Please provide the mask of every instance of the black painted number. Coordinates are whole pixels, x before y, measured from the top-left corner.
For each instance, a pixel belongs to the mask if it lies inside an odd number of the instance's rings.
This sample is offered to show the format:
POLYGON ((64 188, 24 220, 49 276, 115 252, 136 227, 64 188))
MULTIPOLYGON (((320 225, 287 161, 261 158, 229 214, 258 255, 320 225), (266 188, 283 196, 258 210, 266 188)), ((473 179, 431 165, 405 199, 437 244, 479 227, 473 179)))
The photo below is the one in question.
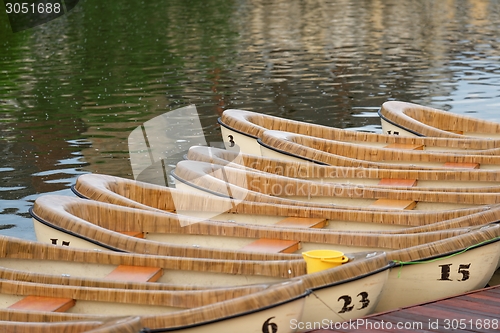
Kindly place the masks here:
POLYGON ((368 293, 366 292, 362 292, 357 295, 357 296, 362 298, 361 299, 359 302, 360 302, 362 306, 359 308, 357 309, 360 310, 365 308, 370 304, 370 300, 368 298, 368 293))
MULTIPOLYGON (((468 264, 460 264, 458 268, 457 272, 463 276, 459 279, 456 281, 465 281, 469 279, 470 277, 470 273, 469 269, 471 265, 470 263, 468 264)), ((444 281, 454 281, 450 278, 451 268, 452 264, 446 264, 438 266, 441 268, 441 277, 437 280, 444 281)))
POLYGON ((392 134, 393 135, 399 135, 399 131, 392 131, 390 130, 386 132, 390 135, 392 134))
MULTIPOLYGON (((52 239, 54 238, 50 239, 51 240, 51 244, 58 245, 58 239, 52 239)), ((60 245, 65 246, 69 246, 70 244, 70 242, 68 241, 62 241, 62 244, 60 245)))
POLYGON ((278 325, 275 323, 273 323, 270 321, 276 317, 269 317, 263 324, 262 329, 262 333, 277 333, 278 331, 278 325))
POLYGON ((235 143, 233 139, 233 136, 232 135, 228 135, 230 147, 234 147, 235 143))
MULTIPOLYGON (((352 304, 352 297, 348 295, 344 295, 339 297, 338 301, 343 301, 344 303, 341 310, 340 309, 339 313, 344 313, 352 311, 354 309, 354 305, 350 305, 352 304)), ((361 298, 359 302, 361 306, 356 310, 360 310, 365 308, 370 304, 370 300, 368 298, 368 293, 366 292, 362 292, 357 295, 357 297, 361 298)))

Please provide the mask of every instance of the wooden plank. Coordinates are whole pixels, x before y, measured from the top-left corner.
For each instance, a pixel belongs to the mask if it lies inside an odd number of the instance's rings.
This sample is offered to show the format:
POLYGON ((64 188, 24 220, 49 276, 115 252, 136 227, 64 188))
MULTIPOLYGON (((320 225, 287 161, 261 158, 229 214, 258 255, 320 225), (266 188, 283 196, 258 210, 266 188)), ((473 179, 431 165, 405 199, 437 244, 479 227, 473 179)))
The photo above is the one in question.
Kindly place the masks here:
POLYGON ((133 266, 123 265, 119 265, 118 267, 105 277, 105 279, 110 280, 120 281, 135 282, 156 282, 163 274, 163 269, 155 267, 133 266))
POLYGON ((68 310, 75 305, 76 301, 74 299, 66 298, 45 297, 39 296, 28 296, 9 306, 8 308, 13 309, 22 310, 39 311, 60 312, 64 312, 68 310))
POLYGON ((136 231, 116 231, 116 232, 129 236, 139 238, 144 238, 144 232, 136 231))
POLYGON ((301 248, 299 241, 291 240, 287 240, 269 239, 263 238, 255 241, 243 247, 242 249, 245 250, 257 252, 283 253, 293 253, 297 251, 301 248))
POLYGON ((450 299, 439 302, 439 306, 444 309, 454 310, 458 312, 456 313, 471 315, 479 317, 492 318, 496 318, 500 314, 498 307, 492 306, 488 304, 481 302, 471 302, 467 300, 460 298, 450 299))
POLYGON ((493 296, 498 295, 500 298, 500 288, 490 288, 492 289, 488 289, 482 292, 483 293, 486 295, 490 295, 493 296))
POLYGON ((467 300, 471 302, 482 302, 487 304, 487 303, 491 302, 491 306, 492 305, 500 307, 500 299, 497 295, 491 294, 484 292, 486 293, 479 293, 464 295, 461 299, 467 300))
POLYGON ((394 149, 413 150, 421 150, 425 149, 423 145, 409 144, 393 143, 385 146, 383 147, 385 148, 394 149))
POLYGON ((386 178, 382 178, 378 184, 378 185, 385 186, 404 187, 411 187, 416 186, 418 180, 414 179, 402 179, 386 178))
POLYGON ((456 318, 458 317, 465 320, 470 321, 468 320, 484 319, 488 318, 487 316, 475 314, 470 314, 464 311, 457 307, 452 309, 441 306, 437 303, 432 303, 434 304, 425 305, 425 307, 422 306, 415 309, 418 311, 422 310, 424 307, 428 311, 434 312, 437 311, 443 312, 441 319, 442 318, 456 318))
POLYGON ((327 219, 321 218, 314 218, 294 217, 288 217, 274 224, 276 225, 289 227, 306 228, 324 228, 327 224, 327 219))
POLYGON ((456 134, 463 135, 464 133, 464 131, 460 130, 453 130, 447 129, 449 130, 445 130, 445 131, 456 134))
MULTIPOLYGON (((432 332, 432 330, 429 330, 428 323, 432 318, 428 316, 421 316, 413 314, 408 314, 403 311, 396 312, 391 312, 386 314, 376 315, 370 319, 376 319, 380 321, 393 323, 393 330, 397 325, 397 323, 411 323, 413 329, 403 329, 404 333, 415 332, 423 333, 428 332, 432 332)), ((379 332, 375 329, 369 332, 379 332)))
POLYGON ((478 169, 480 168, 480 164, 478 163, 460 163, 448 162, 444 164, 443 167, 448 168, 452 168, 471 169, 478 169))
POLYGON ((398 210, 411 210, 415 208, 417 203, 415 201, 407 200, 382 199, 378 199, 372 204, 367 207, 380 208, 384 208, 398 210))

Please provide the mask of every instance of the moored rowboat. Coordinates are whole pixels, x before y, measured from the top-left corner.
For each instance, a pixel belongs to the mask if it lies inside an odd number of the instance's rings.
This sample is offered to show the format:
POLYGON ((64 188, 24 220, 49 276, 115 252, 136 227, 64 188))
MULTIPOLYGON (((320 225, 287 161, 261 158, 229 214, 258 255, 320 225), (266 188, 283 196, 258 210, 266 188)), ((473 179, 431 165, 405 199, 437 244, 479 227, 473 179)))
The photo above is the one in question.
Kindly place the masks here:
POLYGON ((219 297, 215 297, 212 290, 186 291, 145 291, 65 286, 22 282, 3 279, 0 283, 0 303, 3 310, 21 311, 66 312, 70 314, 70 318, 74 318, 74 314, 82 314, 82 319, 90 314, 111 315, 134 313, 141 316, 141 325, 150 329, 167 330, 175 330, 179 332, 234 332, 235 327, 243 325, 250 332, 260 333, 269 318, 273 317, 275 325, 281 327, 284 332, 293 332, 287 325, 292 320, 300 320, 305 302, 305 297, 309 294, 301 280, 289 281, 271 285, 267 289, 242 296, 233 297, 230 290, 224 296, 217 291, 219 297))
MULTIPOLYGON (((178 218, 182 223, 184 215, 201 220, 210 219, 221 221, 230 221, 238 223, 292 227, 303 227, 303 223, 308 227, 320 227, 335 230, 395 230, 402 233, 402 228, 410 228, 415 232, 436 230, 460 227, 464 225, 470 225, 476 221, 480 224, 487 223, 482 217, 481 213, 490 210, 490 206, 478 206, 470 208, 447 211, 397 211, 340 209, 329 207, 318 207, 312 206, 305 209, 299 205, 280 205, 258 202, 243 201, 192 192, 185 192, 175 189, 122 178, 103 175, 86 174, 79 177, 73 189, 79 196, 99 201, 146 210, 175 213, 180 214, 178 218)), ((259 196, 256 200, 263 199, 259 196)), ((39 200, 44 200, 42 196, 39 200)))
MULTIPOLYGON (((221 287, 213 286, 188 284, 186 280, 184 284, 176 282, 174 277, 167 277, 162 273, 172 270, 188 271, 192 274, 198 271, 205 271, 206 275, 224 273, 227 268, 219 269, 205 269, 206 262, 202 261, 195 262, 191 265, 187 265, 185 259, 172 257, 155 260, 146 256, 131 254, 126 256, 115 253, 108 255, 97 254, 97 258, 74 247, 70 249, 65 246, 60 247, 39 242, 31 242, 9 237, 1 237, 0 243, 3 247, 1 252, 3 256, 0 272, 1 279, 66 286, 121 289, 154 291, 155 290, 174 291, 197 290, 210 288, 215 289, 221 287), (33 250, 37 252, 24 253, 22 257, 12 249, 33 250)), ((271 267, 276 271, 270 274, 264 271, 250 270, 244 263, 242 275, 262 274, 266 276, 280 274, 290 271, 286 276, 295 276, 294 272, 303 273, 303 262, 285 261, 283 262, 269 262, 264 265, 271 267)), ((244 294, 265 289, 267 285, 256 285, 232 288, 233 295, 244 294)), ((227 264, 238 265, 239 261, 223 260, 212 260, 213 265, 227 264)))
MULTIPOLYGON (((249 225, 208 220, 202 221, 195 220, 189 221, 187 216, 182 220, 175 214, 148 211, 76 198, 48 195, 38 198, 32 211, 37 239, 45 243, 51 243, 53 239, 65 242, 66 246, 83 248, 145 253, 159 255, 168 255, 175 244, 180 248, 198 247, 196 254, 185 252, 183 256, 198 256, 213 252, 213 248, 218 248, 217 255, 222 258, 233 258, 232 253, 248 253, 246 260, 265 258, 262 254, 258 257, 251 252, 271 253, 268 258, 284 260, 298 259, 302 257, 291 254, 318 249, 337 250, 347 253, 365 251, 384 251, 414 246, 469 232, 469 225, 463 225, 463 228, 424 233, 395 234, 339 232, 314 228, 286 228, 249 225), (282 253, 281 257, 270 255, 273 253, 282 253)), ((500 206, 484 215, 483 222, 496 221, 500 215, 500 206)))
POLYGON ((428 210, 437 211, 470 208, 476 205, 486 205, 500 203, 500 197, 495 193, 476 193, 421 191, 407 191, 403 189, 387 189, 366 187, 355 185, 331 184, 297 179, 264 173, 194 161, 185 160, 178 163, 173 175, 177 181, 176 187, 180 185, 182 189, 193 189, 193 191, 204 191, 241 200, 308 206, 314 205, 327 206, 348 209, 357 209, 368 210, 372 209, 397 210, 428 210))
POLYGON ((392 169, 430 170, 443 169, 449 170, 464 169, 474 170, 476 169, 498 171, 500 167, 500 155, 468 155, 445 153, 431 153, 412 148, 408 149, 401 149, 370 147, 349 143, 278 131, 265 131, 259 141, 262 156, 294 160, 302 160, 329 165, 356 167, 392 169))
POLYGON ((443 138, 411 138, 392 135, 385 135, 350 131, 291 120, 248 111, 231 109, 224 112, 219 120, 226 149, 235 150, 254 155, 260 155, 260 148, 257 142, 266 130, 272 130, 283 131, 343 142, 347 142, 363 146, 367 148, 376 147, 382 148, 388 146, 395 148, 400 147, 414 146, 426 151, 445 152, 454 152, 462 154, 498 154, 498 150, 489 150, 500 147, 499 142, 475 139, 443 138))
POLYGON ((245 169, 252 171, 259 171, 288 177, 315 181, 385 188, 404 188, 408 190, 467 192, 474 192, 483 193, 500 191, 500 173, 491 171, 479 170, 474 171, 457 169, 449 170, 407 170, 349 167, 342 167, 316 164, 305 161, 288 161, 281 159, 246 154, 205 146, 192 146, 186 156, 188 160, 198 161, 245 169))
MULTIPOLYGON (((196 234, 195 243, 204 246, 203 240, 215 239, 218 244, 228 244, 251 234, 254 239, 264 235, 270 239, 300 240, 306 250, 309 242, 316 242, 316 248, 337 248, 354 255, 373 251, 388 250, 387 257, 398 262, 400 266, 390 270, 388 280, 390 288, 385 288, 376 310, 382 311, 395 307, 408 305, 428 299, 452 295, 458 292, 475 289, 487 284, 500 262, 500 225, 494 224, 473 228, 467 231, 459 230, 437 233, 422 233, 406 235, 393 235, 350 233, 324 233, 319 230, 294 230, 290 229, 264 230, 257 227, 244 229, 240 226, 201 222, 184 227, 173 226, 171 231, 174 235, 168 239, 178 238, 187 247, 191 247, 186 233, 196 234), (452 267, 462 267, 458 274, 465 273, 462 279, 456 279, 446 268, 452 267), (402 276, 408 277, 410 282, 398 281, 402 276), (446 283, 436 283, 440 275, 446 283), (419 288, 424 285, 426 289, 419 288)), ((99 204, 95 208, 108 212, 119 210, 133 216, 134 223, 127 226, 119 220, 112 221, 120 224, 121 229, 137 228, 137 225, 149 225, 143 230, 152 230, 150 233, 156 242, 145 240, 133 240, 132 237, 104 231, 108 225, 103 224, 106 219, 93 220, 98 226, 92 226, 92 221, 83 222, 90 216, 100 216, 88 206, 83 205, 81 211, 73 210, 80 215, 72 219, 66 214, 49 222, 62 231, 78 230, 89 237, 98 233, 107 233, 101 239, 111 240, 115 238, 130 238, 124 243, 149 243, 152 250, 160 248, 161 238, 159 230, 167 230, 166 214, 139 210, 133 213, 129 208, 99 204), (90 210, 86 219, 83 215, 86 210, 90 210), (57 223, 64 220, 64 224, 57 223)), ((315 274, 310 274, 302 278, 304 283, 315 274)), ((339 266, 343 268, 356 263, 355 258, 352 263, 339 266)))
POLYGON ((384 102, 379 111, 383 131, 388 134, 414 137, 419 136, 449 138, 457 138, 472 137, 491 141, 500 139, 500 124, 493 122, 460 115, 445 111, 410 103, 395 101, 384 102))

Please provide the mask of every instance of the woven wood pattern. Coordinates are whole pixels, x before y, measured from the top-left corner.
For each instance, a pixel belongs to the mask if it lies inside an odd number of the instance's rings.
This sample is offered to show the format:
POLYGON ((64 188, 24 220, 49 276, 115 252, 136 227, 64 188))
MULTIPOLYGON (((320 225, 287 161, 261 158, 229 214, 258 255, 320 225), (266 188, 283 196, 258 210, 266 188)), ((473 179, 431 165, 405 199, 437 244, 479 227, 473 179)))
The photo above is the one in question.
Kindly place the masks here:
POLYGON ((143 327, 139 317, 109 318, 95 318, 83 320, 73 320, 90 317, 83 315, 71 315, 65 314, 61 316, 50 314, 43 314, 31 311, 30 312, 14 311, 9 312, 0 309, 0 325, 4 332, 19 333, 29 333, 33 332, 46 333, 81 333, 85 332, 90 333, 138 333, 143 327))
POLYGON ((344 179, 349 182, 355 179, 373 180, 374 183, 384 179, 398 179, 426 181, 430 184, 423 187, 415 187, 410 190, 474 192, 500 192, 500 172, 489 170, 476 170, 472 172, 459 169, 449 170, 407 170, 329 166, 306 162, 294 162, 233 152, 216 148, 196 146, 190 148, 186 158, 190 160, 205 162, 238 168, 250 169, 292 178, 307 179, 344 179), (435 181, 444 182, 451 182, 458 181, 462 183, 463 187, 452 186, 432 185, 435 181), (473 182, 474 184, 467 184, 473 182))
POLYGON ((481 169, 491 169, 500 164, 500 156, 496 155, 452 154, 448 153, 413 150, 390 149, 373 147, 352 143, 328 140, 311 136, 275 131, 267 131, 262 134, 261 142, 267 147, 312 161, 320 162, 330 165, 349 167, 375 167, 387 169, 407 169, 411 170, 422 169, 442 169, 444 164, 448 162, 459 163, 477 163, 481 165, 481 169), (432 166, 427 163, 434 163, 432 166))
POLYGON ((235 198, 244 198, 249 201, 264 201, 282 204, 296 204, 306 206, 317 206, 322 204, 299 201, 294 202, 293 200, 285 201, 276 197, 286 198, 298 196, 307 197, 341 197, 357 199, 380 199, 409 200, 418 202, 449 203, 455 203, 476 205, 493 204, 500 203, 500 196, 494 193, 472 193, 425 191, 409 191, 392 188, 385 189, 355 185, 330 184, 290 178, 271 174, 220 166, 196 161, 182 161, 177 164, 175 175, 182 179, 202 187, 222 194, 227 193, 228 186, 234 185, 231 190, 235 198))
MULTIPOLYGON (((246 201, 233 204, 232 200, 183 192, 177 190, 116 177, 86 174, 79 177, 76 184, 76 191, 92 199, 147 210, 163 211, 157 209, 166 205, 173 206, 173 194, 177 198, 176 202, 180 210, 212 212, 216 207, 230 207, 226 212, 238 214, 291 217, 308 217, 325 218, 333 220, 405 225, 419 231, 428 230, 437 230, 433 227, 439 228, 454 227, 474 224, 476 220, 480 224, 484 223, 482 217, 478 220, 469 219, 466 215, 479 213, 478 217, 483 215, 479 212, 489 211, 490 207, 480 205, 476 208, 464 209, 442 212, 391 212, 376 210, 371 211, 347 209, 339 209, 328 207, 310 207, 304 210, 302 206, 280 205, 246 201), (135 200, 136 196, 151 198, 149 206, 144 204, 138 205, 135 200), (468 222, 441 222, 461 217, 468 222), (114 187, 116 192, 112 191, 110 184, 123 183, 120 187, 114 187), (430 223, 437 223, 431 227, 430 223)), ((39 203, 47 198, 41 197, 35 202, 34 211, 45 219, 64 221, 60 216, 64 211, 51 209, 46 215, 41 213, 53 205, 56 200, 46 200, 50 202, 39 205, 39 203), (53 213, 58 218, 50 218, 53 213)), ((123 212, 112 216, 114 221, 133 221, 133 215, 127 212, 123 212)), ((72 208, 70 215, 75 215, 77 210, 72 208)), ((141 252, 134 245, 132 252, 141 252)), ((56 202, 64 203, 64 199, 56 202)), ((72 223, 64 223, 69 226, 72 223)), ((122 227, 116 225, 117 229, 122 227)), ((259 196, 254 199, 259 200, 259 196)), ((167 212, 166 216, 171 216, 167 212)))
POLYGON ((393 251, 387 253, 388 258, 395 260, 406 262, 414 260, 420 260, 416 258, 431 258, 434 256, 441 255, 445 256, 477 244, 491 240, 500 241, 500 225, 494 224, 486 228, 480 228, 470 233, 449 238, 430 243, 393 251))
MULTIPOLYGON (((0 237, 0 253, 6 258, 24 259, 53 260, 61 262, 66 262, 96 264, 104 264, 112 266, 124 265, 135 266, 160 267, 165 270, 176 270, 235 274, 240 275, 257 275, 287 278, 305 274, 305 264, 302 259, 296 260, 299 256, 281 254, 282 258, 290 258, 290 260, 263 261, 241 260, 229 260, 207 259, 192 257, 178 257, 142 255, 133 253, 118 253, 106 251, 96 251, 82 250, 60 246, 19 240, 6 237, 0 237)), ((132 242, 140 240, 130 237, 132 242)), ((147 245, 154 242, 146 242, 147 245)), ((135 285, 132 281, 129 285, 135 285)), ((155 253, 154 249, 150 253, 155 253)), ((160 249, 162 244, 159 244, 160 249)))
MULTIPOLYGON (((350 131, 314 124, 301 122, 272 116, 248 111, 231 109, 225 110, 221 117, 220 122, 224 126, 249 135, 255 138, 262 138, 264 131, 269 130, 274 130, 302 134, 330 140, 335 140, 345 142, 375 142, 387 145, 394 143, 403 144, 411 144, 427 146, 440 147, 481 150, 492 149, 499 147, 497 143, 486 140, 457 138, 440 138, 436 137, 422 138, 414 138, 350 131)), ((485 151, 481 153, 488 154, 497 153, 485 151)), ((477 152, 471 152, 473 155, 477 152)))
MULTIPOLYGON (((97 302, 139 304, 144 304, 162 306, 172 306, 187 309, 169 313, 165 315, 142 316, 140 326, 151 328, 165 328, 175 326, 181 326, 207 322, 218 319, 244 314, 248 312, 257 311, 265 307, 271 307, 298 297, 306 297, 305 286, 301 279, 273 285, 267 289, 244 295, 233 295, 229 292, 214 297, 213 291, 173 292, 155 291, 153 296, 152 292, 112 289, 62 287, 52 285, 34 284, 12 281, 0 281, 0 293, 21 295, 30 294, 37 294, 44 295, 50 292, 62 297, 72 295, 76 300, 87 300, 97 302)), ((62 320, 70 320, 76 317, 72 314, 61 314, 54 316, 44 313, 38 317, 36 312, 30 311, 18 314, 18 318, 25 314, 29 314, 31 320, 55 321, 62 320)), ((11 310, 13 315, 9 320, 16 315, 17 310, 11 310)))
MULTIPOLYGON (((367 233, 359 232, 342 232, 318 229, 285 228, 258 226, 212 221, 205 221, 183 227, 164 214, 151 212, 73 198, 53 196, 40 197, 60 204, 65 199, 66 210, 71 210, 71 206, 80 207, 82 212, 86 211, 89 214, 71 219, 69 215, 61 216, 50 222, 62 228, 61 220, 68 220, 64 227, 68 230, 78 230, 88 235, 97 234, 97 230, 106 234, 105 238, 112 244, 117 236, 126 237, 111 231, 105 231, 116 223, 120 224, 121 229, 140 228, 145 232, 154 233, 170 233, 174 234, 234 237, 253 239, 277 239, 299 241, 303 243, 318 243, 318 247, 323 243, 377 248, 396 249, 419 245, 428 242, 439 240, 468 232, 468 229, 452 229, 426 233, 396 234, 367 233), (94 219, 87 217, 96 216, 98 211, 113 213, 118 210, 134 217, 132 220, 94 219)), ((496 219, 500 214, 500 207, 480 215, 461 219, 452 225, 470 226, 480 222, 483 225, 496 219), (465 221, 471 220, 472 224, 466 225, 465 221)), ((161 243, 137 239, 130 237, 129 242, 142 242, 146 244, 150 254, 156 254, 155 247, 161 249, 161 243)), ((274 272, 266 273, 273 276, 287 276, 276 267, 274 272)), ((165 263, 159 260, 155 262, 150 262, 152 267, 164 267, 165 263)), ((251 265, 242 264, 237 271, 243 271, 244 267, 250 272, 251 265)), ((287 258, 296 258, 292 255, 283 255, 287 258)), ((46 202, 40 202, 36 199, 38 206, 46 202)), ((295 271, 300 272, 299 268, 295 265, 295 271)), ((291 261, 287 264, 292 266, 295 262, 291 261)), ((265 272, 263 265, 261 274, 265 272)), ((225 250, 229 253, 234 250, 225 250)), ((139 266, 145 264, 135 264, 139 266)), ((284 265, 279 268, 287 267, 284 265)))
POLYGON ((164 328, 181 327, 187 325, 214 320, 237 314, 250 312, 261 309, 263 306, 267 307, 271 307, 293 298, 304 293, 305 285, 302 280, 298 279, 285 284, 275 285, 266 290, 244 297, 235 298, 231 300, 184 311, 177 313, 173 313, 157 316, 143 317, 142 322, 145 327, 154 328, 164 328))
POLYGON ((199 307, 240 297, 252 296, 263 291, 250 292, 241 288, 234 289, 230 288, 213 290, 209 289, 204 290, 182 291, 164 291, 156 290, 152 291, 138 290, 127 290, 115 288, 106 289, 102 288, 79 287, 71 286, 60 286, 49 284, 30 283, 10 280, 4 280, 0 282, 0 293, 9 295, 66 298, 72 297, 76 302, 83 301, 114 303, 134 304, 141 305, 152 305, 162 307, 190 308, 199 307))
POLYGON ((436 109, 415 104, 397 101, 384 102, 380 110, 380 115, 405 128, 425 136, 448 138, 460 138, 465 133, 491 134, 497 138, 500 131, 500 124, 488 121, 456 114, 436 109))
MULTIPOLYGON (((259 295, 265 293, 266 303, 278 302, 291 297, 289 293, 291 289, 290 285, 282 286, 275 289, 258 292, 248 296, 230 300, 223 303, 207 305, 198 309, 194 309, 179 313, 143 318, 144 325, 153 328, 178 326, 190 323, 208 320, 221 317, 221 313, 234 313, 235 309, 239 311, 248 311, 249 307, 252 308, 258 307, 260 303, 259 295)), ((386 254, 388 259, 403 261, 429 259, 463 250, 470 246, 478 244, 485 241, 496 240, 500 235, 500 225, 492 225, 487 228, 479 228, 458 236, 433 242, 423 242, 422 245, 413 247, 406 247, 398 251, 390 251, 386 254)), ((21 290, 17 283, 13 283, 8 286, 8 292, 22 290, 33 294, 34 290, 23 285, 21 290)), ((356 259, 342 267, 346 272, 350 266, 354 270, 356 259)), ((426 235, 418 234, 417 236, 423 239, 429 237, 426 235)), ((321 272, 323 274, 333 273, 333 270, 321 272)), ((59 290, 60 296, 64 296, 63 290, 59 290)), ((311 282, 315 276, 313 273, 310 278, 311 282)), ((305 276, 303 280, 307 281, 309 277, 305 276)), ((2 287, 0 283, 0 291, 5 291, 2 287)), ((200 298, 200 293, 197 293, 197 299, 200 298)), ((360 268, 356 266, 356 271, 360 268)), ((338 272, 334 272, 336 277, 338 272)))

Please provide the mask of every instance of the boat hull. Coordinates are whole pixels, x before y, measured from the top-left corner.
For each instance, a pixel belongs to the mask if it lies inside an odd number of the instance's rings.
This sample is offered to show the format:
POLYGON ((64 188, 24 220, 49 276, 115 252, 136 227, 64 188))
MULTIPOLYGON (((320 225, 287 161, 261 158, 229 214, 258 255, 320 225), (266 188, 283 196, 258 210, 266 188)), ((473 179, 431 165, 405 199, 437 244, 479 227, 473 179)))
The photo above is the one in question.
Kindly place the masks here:
POLYGON ((221 132, 225 148, 230 151, 239 152, 260 156, 261 154, 260 150, 260 146, 257 141, 257 139, 244 134, 238 132, 225 126, 221 126, 221 132))
POLYGON ((489 244, 478 246, 472 249, 436 258, 409 264, 403 263, 391 269, 386 287, 374 312, 383 312, 389 310, 456 295, 485 287, 489 282, 498 266, 500 258, 500 241, 496 241, 489 244))
MULTIPOLYGON (((340 322, 353 319, 361 318, 374 312, 376 308, 389 276, 389 270, 385 270, 375 274, 371 274, 362 278, 354 279, 347 283, 323 288, 315 290, 307 297, 302 322, 304 323, 321 322, 325 320, 329 322, 340 322)), ((297 326, 305 326, 303 324, 297 326)))
POLYGON ((420 136, 446 138, 468 138, 480 141, 498 142, 500 138, 500 124, 494 122, 452 113, 445 111, 416 104, 397 101, 390 101, 384 103, 378 112, 381 119, 382 126, 384 133, 388 134, 408 136, 420 136))
POLYGON ((391 135, 403 136, 408 137, 422 137, 419 134, 412 131, 407 130, 381 117, 381 124, 383 133, 391 135))
MULTIPOLYGON (((260 311, 231 318, 224 318, 224 320, 215 320, 209 323, 202 323, 198 325, 187 325, 184 327, 175 328, 167 327, 164 328, 160 327, 155 328, 155 332, 197 333, 231 333, 244 331, 249 333, 278 332, 292 333, 296 331, 290 327, 290 323, 301 319, 305 303, 305 297, 282 304, 264 309, 260 311)), ((148 326, 148 320, 142 320, 148 326)), ((150 321, 154 323, 154 317, 150 321)))

